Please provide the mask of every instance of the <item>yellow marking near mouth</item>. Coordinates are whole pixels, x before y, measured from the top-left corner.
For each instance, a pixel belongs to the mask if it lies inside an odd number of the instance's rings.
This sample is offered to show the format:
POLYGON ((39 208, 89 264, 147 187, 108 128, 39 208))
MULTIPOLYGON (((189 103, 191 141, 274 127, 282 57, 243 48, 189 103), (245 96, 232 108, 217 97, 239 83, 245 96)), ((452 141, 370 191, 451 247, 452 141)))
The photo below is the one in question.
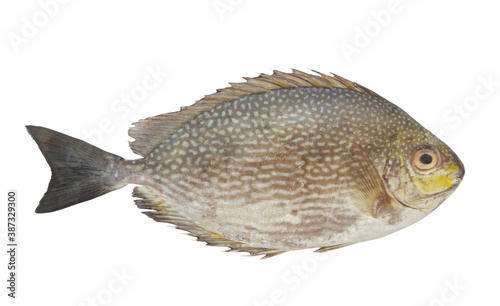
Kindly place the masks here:
POLYGON ((414 182, 417 187, 421 191, 426 194, 433 194, 441 192, 446 190, 453 186, 456 180, 456 179, 452 174, 460 170, 456 164, 452 164, 447 167, 443 169, 447 172, 444 172, 440 171, 432 175, 419 177, 414 178, 414 182))
POLYGON ((460 171, 459 167, 455 164, 452 164, 450 165, 445 169, 448 174, 448 175, 453 173, 456 172, 460 171))

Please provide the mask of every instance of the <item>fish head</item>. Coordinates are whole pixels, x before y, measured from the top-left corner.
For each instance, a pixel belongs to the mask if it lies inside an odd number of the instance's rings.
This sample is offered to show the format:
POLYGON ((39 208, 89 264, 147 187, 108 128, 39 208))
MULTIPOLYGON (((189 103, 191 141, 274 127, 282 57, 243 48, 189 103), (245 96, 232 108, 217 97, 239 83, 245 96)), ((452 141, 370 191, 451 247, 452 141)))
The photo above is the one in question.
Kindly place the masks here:
POLYGON ((407 207, 424 211, 431 211, 438 207, 443 201, 451 195, 461 182, 465 173, 464 165, 455 153, 443 142, 427 130, 419 127, 414 130, 402 130, 398 132, 391 146, 390 152, 385 165, 383 178, 387 187, 394 197, 402 204, 407 207))

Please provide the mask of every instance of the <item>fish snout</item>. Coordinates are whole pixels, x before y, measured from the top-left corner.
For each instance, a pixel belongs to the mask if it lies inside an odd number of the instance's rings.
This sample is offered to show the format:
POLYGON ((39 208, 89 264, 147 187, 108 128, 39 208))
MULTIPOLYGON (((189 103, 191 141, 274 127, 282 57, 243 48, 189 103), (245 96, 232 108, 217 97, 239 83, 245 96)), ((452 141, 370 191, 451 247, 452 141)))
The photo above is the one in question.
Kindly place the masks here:
POLYGON ((448 174, 448 178, 452 181, 456 181, 460 182, 462 181, 465 174, 465 169, 461 163, 457 166, 459 167, 452 167, 451 171, 448 174))

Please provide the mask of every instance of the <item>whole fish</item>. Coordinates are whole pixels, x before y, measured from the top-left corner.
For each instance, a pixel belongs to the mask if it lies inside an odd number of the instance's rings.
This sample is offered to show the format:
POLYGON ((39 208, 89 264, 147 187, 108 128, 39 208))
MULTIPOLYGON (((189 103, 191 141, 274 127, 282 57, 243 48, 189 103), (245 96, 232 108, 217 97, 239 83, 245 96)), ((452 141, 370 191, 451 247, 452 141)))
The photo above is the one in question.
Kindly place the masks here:
POLYGON ((290 73, 276 71, 271 75, 263 74, 220 90, 179 111, 148 118, 135 123, 128 133, 135 140, 130 143, 131 149, 143 158, 127 160, 99 149, 85 142, 43 127, 26 126, 53 171, 47 191, 36 208, 37 213, 51 212, 92 199, 129 184, 138 184, 133 193, 136 204, 147 215, 157 221, 170 223, 210 245, 229 247, 229 251, 241 251, 268 257, 288 251, 309 248, 325 251, 387 235, 410 225, 423 218, 439 206, 459 185, 465 173, 463 164, 450 148, 398 107, 367 88, 338 76, 294 70, 290 73))

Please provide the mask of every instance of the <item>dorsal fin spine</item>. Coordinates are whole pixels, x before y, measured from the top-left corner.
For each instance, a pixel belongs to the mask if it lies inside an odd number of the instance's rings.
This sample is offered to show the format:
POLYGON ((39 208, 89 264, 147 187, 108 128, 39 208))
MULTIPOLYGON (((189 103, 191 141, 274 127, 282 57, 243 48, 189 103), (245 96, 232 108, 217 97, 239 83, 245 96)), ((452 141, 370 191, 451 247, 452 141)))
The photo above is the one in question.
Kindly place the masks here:
POLYGON ((292 68, 292 73, 287 73, 275 70, 271 76, 263 73, 254 78, 244 78, 246 82, 230 83, 231 86, 223 89, 219 89, 214 93, 206 96, 192 105, 187 107, 183 107, 180 111, 156 116, 140 120, 134 124, 129 131, 129 135, 136 140, 129 143, 133 152, 144 157, 152 151, 159 143, 163 142, 174 133, 178 130, 180 126, 199 114, 220 104, 236 100, 244 96, 249 95, 263 93, 271 90, 314 87, 325 88, 343 88, 379 97, 376 93, 362 86, 334 74, 328 75, 312 70, 316 75, 306 73, 292 68))

